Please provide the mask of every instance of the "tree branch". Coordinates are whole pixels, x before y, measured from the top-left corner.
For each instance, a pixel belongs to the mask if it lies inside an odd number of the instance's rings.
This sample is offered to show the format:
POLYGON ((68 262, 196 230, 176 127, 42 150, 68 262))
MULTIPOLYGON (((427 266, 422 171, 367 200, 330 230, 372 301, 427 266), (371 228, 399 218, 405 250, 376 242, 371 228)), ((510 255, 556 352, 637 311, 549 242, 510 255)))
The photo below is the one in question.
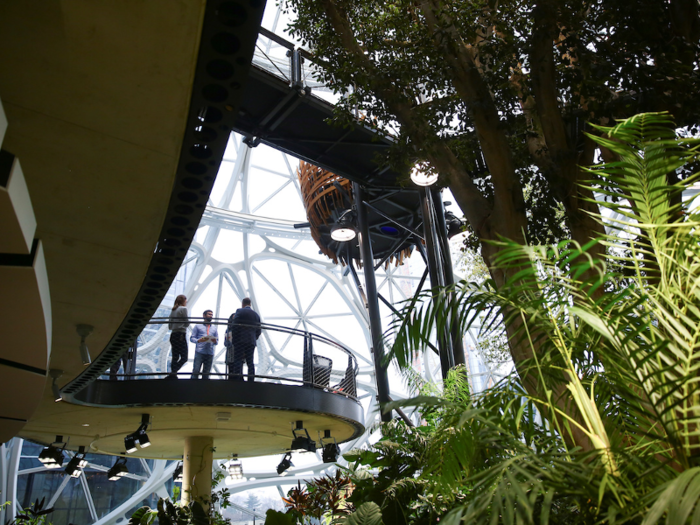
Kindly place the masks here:
POLYGON ((455 188, 455 197, 473 228, 478 232, 491 213, 491 206, 478 189, 462 164, 451 150, 424 121, 417 119, 412 112, 413 101, 406 96, 403 91, 396 88, 383 72, 379 70, 363 51, 355 38, 346 14, 341 11, 333 0, 323 0, 323 5, 329 20, 345 48, 356 62, 357 66, 367 73, 371 83, 371 87, 391 111, 416 147, 423 150, 431 163, 443 174, 449 177, 450 186, 455 188))
POLYGON ((556 9, 548 0, 542 0, 534 8, 534 26, 530 56, 532 85, 535 102, 544 137, 551 155, 557 164, 556 159, 560 158, 564 159, 572 154, 566 140, 566 130, 557 99, 556 80, 553 48, 554 44, 554 36, 558 34, 553 16, 556 9))
MULTIPOLYGON (((488 86, 482 77, 476 64, 474 48, 464 42, 452 21, 435 0, 427 0, 419 6, 438 48, 447 51, 442 53, 442 57, 450 67, 454 75, 453 84, 457 92, 465 103, 475 127, 478 139, 487 165, 493 179, 495 195, 494 211, 500 216, 508 210, 516 210, 522 212, 522 218, 511 212, 508 222, 512 227, 501 228, 497 233, 514 240, 522 240, 526 225, 524 213, 525 205, 507 137, 500 125, 500 120, 496 106, 488 86)), ((498 238, 495 234, 492 239, 498 238)))

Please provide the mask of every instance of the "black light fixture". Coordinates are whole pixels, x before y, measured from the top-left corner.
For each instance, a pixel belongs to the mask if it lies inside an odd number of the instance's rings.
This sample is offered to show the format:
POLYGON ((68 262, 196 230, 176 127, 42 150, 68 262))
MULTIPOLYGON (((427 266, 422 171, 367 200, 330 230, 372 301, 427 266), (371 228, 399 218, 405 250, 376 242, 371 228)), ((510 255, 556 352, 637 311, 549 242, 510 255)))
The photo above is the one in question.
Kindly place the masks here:
POLYGON ((132 453, 136 451, 137 450, 136 443, 136 439, 134 435, 135 434, 130 434, 126 436, 125 435, 124 441, 125 449, 127 453, 132 453))
POLYGON ((296 427, 293 431, 293 435, 294 437, 290 449, 294 452, 316 452, 316 443, 311 439, 307 430, 303 426, 303 421, 299 420, 296 423, 296 427))
POLYGON ((336 463, 340 455, 340 446, 336 443, 330 443, 323 446, 322 459, 324 463, 336 463))
POLYGON ((54 397, 54 401, 57 402, 63 401, 57 381, 63 374, 63 370, 57 369, 50 369, 49 374, 52 379, 52 392, 54 397))
POLYGON ((286 453, 281 461, 277 467, 277 474, 281 476, 286 476, 290 467, 294 466, 291 460, 291 452, 286 453))
POLYGON ((357 234, 355 224, 356 218, 356 214, 354 210, 344 210, 331 228, 331 238, 336 241, 341 242, 346 242, 355 238, 357 234))
POLYGON ((78 324, 76 327, 76 331, 81 338, 80 347, 80 353, 82 364, 85 366, 89 365, 91 361, 89 350, 85 341, 87 336, 91 334, 94 328, 92 325, 84 324, 78 324))
POLYGON ((138 433, 137 438, 139 445, 141 448, 145 448, 151 445, 150 439, 149 439, 147 433, 146 435, 145 428, 144 429, 140 429, 138 433))
POLYGON ((85 446, 80 446, 78 452, 71 459, 65 469, 66 474, 70 475, 71 477, 78 478, 83 473, 82 469, 86 467, 88 463, 85 457, 85 446))
POLYGON ((445 210, 444 215, 446 225, 448 240, 455 236, 464 232, 464 228, 466 224, 466 222, 460 219, 452 212, 447 210, 447 207, 453 203, 449 201, 444 201, 443 204, 445 210))
POLYGON ((129 473, 128 469, 126 465, 126 457, 118 457, 114 465, 110 469, 107 474, 110 481, 116 481, 120 479, 124 476, 129 473))
POLYGON ((80 445, 78 454, 80 455, 80 460, 79 458, 78 466, 82 469, 86 468, 88 466, 88 462, 86 458, 85 446, 81 446, 80 445))
POLYGON ((57 384, 55 378, 52 383, 52 390, 55 402, 59 402, 63 400, 61 394, 60 395, 60 390, 57 384))
POLYGON ((173 481, 176 483, 182 483, 183 481, 183 463, 179 462, 174 471, 173 476, 173 481))
POLYGON ((57 469, 62 467, 64 460, 63 450, 65 449, 66 443, 63 443, 62 436, 56 436, 56 441, 47 447, 44 448, 38 457, 39 461, 48 469, 57 469), (61 444, 64 446, 60 448, 56 446, 61 444))
POLYGON ((70 477, 78 478, 82 474, 82 470, 78 467, 79 459, 77 456, 73 456, 64 470, 70 477))
POLYGON ((124 441, 125 449, 127 453, 134 453, 137 449, 137 445, 144 449, 152 444, 151 443, 146 431, 150 422, 150 414, 143 414, 142 417, 141 423, 137 430, 134 432, 125 436, 124 441))
POLYGON ((323 446, 322 453, 322 459, 324 463, 336 463, 340 454, 340 448, 335 439, 336 438, 331 437, 331 433, 330 430, 324 430, 324 437, 320 439, 321 445, 323 446))
POLYGON ((235 453, 229 463, 228 468, 229 475, 232 480, 243 480, 243 472, 242 463, 238 459, 235 453))

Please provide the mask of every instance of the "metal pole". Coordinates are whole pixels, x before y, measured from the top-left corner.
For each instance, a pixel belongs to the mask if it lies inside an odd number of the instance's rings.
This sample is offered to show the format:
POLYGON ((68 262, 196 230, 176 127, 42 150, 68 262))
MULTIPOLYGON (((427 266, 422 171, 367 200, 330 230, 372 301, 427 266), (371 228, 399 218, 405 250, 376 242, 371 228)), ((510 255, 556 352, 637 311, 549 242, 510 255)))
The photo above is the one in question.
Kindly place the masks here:
MULTIPOLYGON (((353 193, 357 210, 358 228, 358 239, 365 278, 367 306, 369 315, 372 344, 372 350, 378 394, 378 400, 381 405, 390 402, 390 393, 386 366, 383 364, 384 358, 381 321, 374 267, 374 261, 369 230, 367 211, 364 205, 363 188, 357 183, 353 182, 353 193)), ((391 420, 391 411, 381 414, 382 421, 387 422, 391 420)))
MULTIPOLYGON (((454 277, 450 247, 445 218, 442 196, 439 191, 433 192, 436 215, 436 221, 438 228, 438 234, 443 255, 443 265, 445 286, 450 287, 454 285, 454 277)), ((452 324, 451 331, 452 347, 455 365, 466 365, 464 349, 463 337, 457 324, 452 324)), ((450 292, 450 306, 455 298, 454 292, 450 292)))
POLYGON ((347 244, 346 255, 346 263, 352 275, 357 288, 361 299, 366 309, 367 306, 367 301, 366 297, 365 292, 359 279, 356 271, 353 265, 353 261, 352 257, 349 243, 345 243, 347 244))
POLYGON ((302 86, 302 76, 301 67, 303 58, 302 58, 300 49, 295 49, 291 51, 292 73, 292 84, 302 86))
POLYGON ((133 376, 136 372, 136 365, 138 349, 138 338, 136 338, 132 346, 128 352, 128 358, 126 368, 123 373, 128 377, 124 379, 133 379, 132 375, 133 376))
MULTIPOLYGON (((419 190, 421 209, 423 220, 424 236, 426 243, 426 248, 431 286, 433 289, 444 285, 443 276, 441 270, 442 265, 440 259, 440 255, 433 211, 433 205, 429 189, 422 187, 419 190)), ((441 366, 443 379, 447 377, 448 372, 454 365, 454 360, 449 341, 449 334, 445 333, 438 333, 437 336, 440 353, 441 366)))

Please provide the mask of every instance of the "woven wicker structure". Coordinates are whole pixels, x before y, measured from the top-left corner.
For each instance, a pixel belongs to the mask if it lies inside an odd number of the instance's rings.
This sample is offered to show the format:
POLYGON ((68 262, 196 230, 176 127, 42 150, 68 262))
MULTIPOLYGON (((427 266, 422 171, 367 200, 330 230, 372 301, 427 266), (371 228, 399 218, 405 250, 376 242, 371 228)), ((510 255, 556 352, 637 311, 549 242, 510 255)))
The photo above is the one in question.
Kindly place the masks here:
MULTIPOLYGON (((301 160, 297 172, 312 236, 322 252, 338 265, 339 259, 338 255, 334 249, 338 244, 330 239, 330 229, 342 212, 350 208, 353 198, 352 183, 348 180, 335 174, 301 160)), ((394 254, 386 263, 392 262, 398 266, 402 264, 405 257, 410 256, 412 250, 408 247, 394 254)), ((357 249, 353 248, 350 252, 353 259, 357 261, 358 267, 361 267, 360 255, 357 249)), ((375 251, 376 258, 382 256, 375 251)), ((340 262, 344 264, 342 258, 340 262)))
POLYGON ((352 200, 352 185, 350 181, 323 169, 308 163, 301 161, 297 171, 312 236, 323 253, 337 264, 338 258, 336 252, 324 244, 318 227, 324 227, 326 233, 334 222, 339 213, 348 208, 348 203, 344 201, 343 195, 333 183, 337 182, 352 200))

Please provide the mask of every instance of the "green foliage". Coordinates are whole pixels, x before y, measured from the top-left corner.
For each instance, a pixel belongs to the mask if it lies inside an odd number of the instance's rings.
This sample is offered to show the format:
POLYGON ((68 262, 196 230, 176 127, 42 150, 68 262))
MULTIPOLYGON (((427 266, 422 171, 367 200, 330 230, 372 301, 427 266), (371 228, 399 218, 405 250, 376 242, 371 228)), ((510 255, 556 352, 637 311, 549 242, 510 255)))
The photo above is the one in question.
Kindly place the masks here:
MULTIPOLYGON (((231 505, 230 500, 230 493, 228 489, 224 487, 213 491, 210 500, 210 518, 213 525, 225 525, 229 523, 218 510, 218 508, 226 509, 231 505)), ((215 470, 212 480, 212 486, 216 488, 222 483, 226 476, 227 471, 225 465, 220 465, 220 470, 215 470)))
POLYGON ((382 513, 380 507, 376 504, 372 502, 367 502, 359 506, 356 512, 339 520, 338 523, 344 525, 384 525, 382 518, 382 513))
POLYGON ((416 478, 426 464, 424 432, 414 432, 401 421, 393 421, 382 426, 383 437, 370 450, 353 450, 343 456, 350 464, 350 471, 354 486, 353 492, 348 499, 358 509, 363 503, 372 502, 382 509, 382 513, 386 522, 398 525, 408 523, 414 511, 411 507, 425 491, 426 485, 416 478))
POLYGON ((211 520, 199 502, 193 502, 186 506, 173 504, 169 499, 160 498, 155 509, 145 506, 138 509, 131 517, 129 521, 129 525, 152 525, 157 518, 159 525, 210 525, 215 522, 211 520))
MULTIPOLYGON (((467 221, 471 247, 479 247, 492 279, 483 286, 459 287, 457 303, 446 298, 430 303, 440 313, 426 311, 418 334, 412 337, 406 327, 396 327, 399 342, 425 344, 420 335, 448 325, 473 323, 461 314, 463 307, 485 311, 488 325, 503 324, 510 352, 528 395, 541 400, 540 409, 572 448, 579 446, 588 451, 605 446, 608 437, 597 429, 606 419, 597 420, 583 394, 592 388, 590 376, 575 384, 569 377, 582 363, 601 358, 592 349, 599 334, 591 327, 570 331, 557 340, 552 318, 568 324, 571 312, 565 301, 576 297, 572 290, 581 287, 582 297, 616 287, 622 292, 621 280, 663 274, 655 268, 655 251, 629 238, 609 241, 622 251, 611 251, 626 273, 612 280, 607 267, 593 262, 604 254, 608 242, 590 243, 606 231, 594 217, 601 209, 592 192, 611 192, 623 207, 628 194, 634 207, 652 204, 661 217, 672 212, 657 207, 656 198, 678 204, 675 192, 654 189, 686 178, 689 172, 679 156, 672 160, 661 136, 650 136, 641 149, 631 144, 628 160, 636 156, 645 167, 646 155, 664 154, 664 177, 643 176, 647 187, 636 188, 631 178, 620 184, 603 176, 611 165, 593 172, 602 178, 586 186, 580 183, 591 175, 580 167, 593 164, 596 158, 616 158, 625 133, 643 133, 652 120, 642 118, 614 128, 619 138, 603 138, 614 119, 645 111, 669 110, 692 134, 700 120, 700 19, 696 2, 688 0, 641 0, 632 4, 624 0, 457 0, 451 1, 285 0, 296 16, 290 28, 322 62, 321 77, 341 97, 335 120, 344 125, 361 115, 365 124, 393 137, 395 146, 382 161, 405 173, 416 163, 440 175, 441 183, 449 186, 467 221), (554 247, 551 254, 542 249, 532 254, 516 253, 505 240, 554 247), (524 321, 531 312, 551 320, 538 328, 524 321), (553 309, 536 311, 535 306, 549 294, 553 294, 553 309), (562 352, 551 342, 572 343, 577 336, 584 339, 571 345, 571 352, 562 352), (545 279, 552 284, 546 290, 536 284, 545 279), (568 237, 576 243, 555 245, 568 237), (576 273, 567 273, 575 262, 576 273)), ((486 351, 498 360, 500 332, 496 331, 486 351)), ((405 354, 396 353, 402 367, 409 365, 405 354)), ((573 324, 586 321, 574 311, 573 324)), ((646 227, 638 229, 645 240, 646 227)))
MULTIPOLYGON (((174 503, 168 498, 160 498, 155 509, 145 506, 138 509, 130 518, 129 525, 152 525, 157 518, 159 525, 229 525, 231 520, 225 519, 216 507, 226 508, 230 506, 230 494, 227 488, 213 491, 210 497, 203 497, 186 505, 174 503), (209 510, 208 514, 204 509, 203 504, 209 505, 209 510)), ((214 471, 212 479, 212 486, 216 487, 225 479, 225 473, 221 471, 226 467, 221 466, 221 470, 214 471)), ((179 487, 175 486, 173 490, 174 495, 173 499, 177 500, 180 493, 179 487)))
POLYGON ((297 519, 294 515, 277 511, 272 509, 268 509, 266 513, 265 525, 297 525, 297 519))
POLYGON ((663 109, 672 112, 679 123, 696 131, 700 116, 698 9, 694 2, 642 0, 632 3, 622 0, 503 1, 467 0, 413 2, 409 0, 287 0, 283 3, 294 15, 290 30, 322 61, 321 80, 343 97, 337 107, 337 121, 345 124, 361 113, 365 123, 397 138, 389 161, 402 168, 423 159, 447 181, 470 223, 476 241, 507 234, 498 226, 491 237, 480 220, 497 222, 498 218, 477 213, 480 206, 518 217, 518 227, 525 227, 530 241, 550 244, 566 238, 569 230, 584 222, 576 185, 581 178, 576 164, 592 163, 594 149, 582 131, 592 131, 588 124, 606 124, 616 118, 663 109), (525 190, 517 199, 513 197, 519 187, 525 190))
POLYGON ((589 188, 607 199, 602 205, 616 214, 597 218, 608 227, 601 240, 611 257, 605 262, 590 256, 591 245, 581 246, 571 240, 548 246, 525 246, 502 239, 497 264, 510 275, 505 286, 462 282, 455 289, 457 300, 451 303, 446 291, 402 314, 409 322, 396 323, 395 356, 402 367, 410 366, 412 352, 425 350, 427 334, 457 322, 463 330, 475 321, 475 311, 491 320, 490 329, 501 323, 517 328, 508 333, 522 347, 530 347, 532 358, 518 371, 520 376, 464 403, 419 397, 402 403, 419 405, 429 413, 437 406, 442 410, 425 437, 425 451, 445 449, 448 453, 425 462, 431 467, 410 478, 411 483, 435 483, 444 490, 459 491, 463 498, 454 500, 441 523, 497 524, 536 523, 605 523, 682 524, 700 521, 700 439, 700 393, 697 386, 700 357, 700 216, 679 195, 697 179, 697 175, 672 184, 670 175, 696 159, 700 140, 676 139, 671 119, 665 114, 644 114, 619 122, 616 126, 597 129, 604 137, 590 137, 615 153, 617 161, 590 170, 595 177, 589 188), (564 384, 564 390, 546 389, 540 398, 527 393, 521 385, 535 377, 543 384, 564 384), (587 453, 572 445, 567 437, 576 431, 590 442, 587 453), (471 462, 452 451, 466 448, 475 456, 471 462))
MULTIPOLYGON (((8 521, 8 525, 51 525, 48 519, 48 515, 54 511, 53 507, 44 509, 45 498, 39 499, 37 498, 33 504, 19 512, 13 521, 8 521)), ((2 505, 3 507, 9 505, 9 501, 2 505)))
POLYGON ((292 488, 283 500, 287 510, 287 515, 294 519, 293 523, 315 523, 319 520, 325 519, 330 522, 353 511, 354 507, 347 500, 347 495, 351 487, 351 481, 349 477, 338 469, 334 474, 318 478, 310 482, 303 488, 299 482, 296 488, 292 488))
MULTIPOLYGON (((381 439, 367 450, 353 450, 343 456, 350 464, 348 470, 355 489, 348 499, 358 508, 369 503, 376 504, 385 523, 429 525, 446 520, 454 508, 460 509, 470 501, 471 494, 478 489, 493 466, 506 464, 534 451, 538 457, 558 457, 565 454, 559 443, 537 420, 535 407, 517 382, 506 382, 489 391, 487 395, 473 397, 470 393, 463 369, 455 369, 449 374, 442 391, 434 395, 424 395, 434 390, 429 384, 419 390, 419 396, 390 406, 419 406, 424 420, 422 427, 411 428, 399 419, 383 425, 381 439)), ((571 512, 558 501, 554 513, 563 520, 571 519, 571 512)))

